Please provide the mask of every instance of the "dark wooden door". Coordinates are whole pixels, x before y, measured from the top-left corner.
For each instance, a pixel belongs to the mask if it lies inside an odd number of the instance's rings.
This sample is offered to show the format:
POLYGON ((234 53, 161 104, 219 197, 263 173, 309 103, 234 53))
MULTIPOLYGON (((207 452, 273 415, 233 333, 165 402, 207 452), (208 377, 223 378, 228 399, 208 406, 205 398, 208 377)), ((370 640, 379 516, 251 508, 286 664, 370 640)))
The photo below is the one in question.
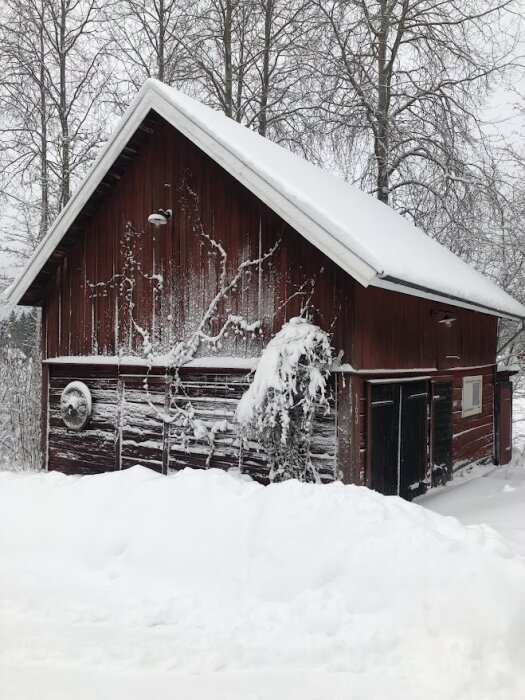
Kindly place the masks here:
POLYGON ((425 380, 400 384, 401 419, 400 424, 400 440, 399 495, 409 500, 422 493, 425 489, 425 484, 427 461, 427 416, 428 396, 427 383, 425 380))
POLYGON ((400 408, 399 395, 399 384, 369 384, 369 418, 368 441, 370 460, 370 477, 369 481, 371 488, 386 495, 396 495, 398 491, 398 457, 400 408))
POLYGON ((430 454, 431 461, 432 481, 433 485, 444 483, 450 477, 452 470, 452 450, 453 428, 452 416, 453 412, 452 391, 452 380, 434 380, 432 384, 431 427, 430 454))
POLYGON ((511 460, 512 446, 512 396, 513 390, 511 381, 496 382, 495 402, 496 428, 496 439, 495 443, 496 453, 496 462, 501 465, 507 464, 511 460))
POLYGON ((408 500, 419 494, 424 487, 427 461, 427 416, 428 394, 426 381, 397 383, 369 383, 369 423, 368 427, 369 483, 370 487, 386 495, 400 495, 408 500))

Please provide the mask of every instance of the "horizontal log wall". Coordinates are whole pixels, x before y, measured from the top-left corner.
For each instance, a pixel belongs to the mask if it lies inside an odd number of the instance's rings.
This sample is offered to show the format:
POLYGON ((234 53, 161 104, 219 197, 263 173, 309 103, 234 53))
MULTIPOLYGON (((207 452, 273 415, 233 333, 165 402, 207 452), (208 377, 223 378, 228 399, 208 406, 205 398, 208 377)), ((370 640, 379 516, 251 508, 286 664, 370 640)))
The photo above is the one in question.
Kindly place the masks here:
MULTIPOLYGON (((224 468, 237 467, 262 483, 268 483, 268 464, 257 443, 241 441, 237 432, 234 416, 237 403, 249 384, 249 375, 240 370, 182 370, 180 385, 167 376, 158 372, 148 375, 138 368, 120 371, 113 367, 97 367, 81 364, 77 365, 51 365, 49 386, 50 408, 48 467, 67 473, 96 473, 115 470, 141 464, 162 473, 187 467, 200 468, 224 468), (79 431, 67 430, 60 417, 60 395, 67 384, 74 380, 84 381, 93 395, 93 414, 85 430, 79 431), (205 438, 195 436, 193 428, 178 419, 177 405, 184 409, 189 403, 193 412, 193 426, 198 423, 216 431, 212 444, 205 438)), ((336 465, 336 418, 335 403, 337 378, 334 378, 330 413, 317 416, 312 448, 312 461, 324 483, 339 477, 336 465)))
POLYGON ((494 367, 488 367, 454 375, 453 390, 453 459, 456 467, 463 463, 494 456, 494 367), (481 375, 483 379, 482 394, 482 410, 480 414, 464 417, 462 415, 462 399, 463 377, 481 375))
POLYGON ((48 468, 68 473, 97 473, 114 470, 116 466, 115 460, 117 435, 118 377, 99 377, 95 374, 81 371, 68 376, 51 375, 49 383, 49 426, 48 449, 48 468), (68 430, 63 423, 60 412, 60 395, 67 384, 74 379, 79 379, 85 382, 91 391, 93 402, 93 411, 88 426, 82 431, 68 430))

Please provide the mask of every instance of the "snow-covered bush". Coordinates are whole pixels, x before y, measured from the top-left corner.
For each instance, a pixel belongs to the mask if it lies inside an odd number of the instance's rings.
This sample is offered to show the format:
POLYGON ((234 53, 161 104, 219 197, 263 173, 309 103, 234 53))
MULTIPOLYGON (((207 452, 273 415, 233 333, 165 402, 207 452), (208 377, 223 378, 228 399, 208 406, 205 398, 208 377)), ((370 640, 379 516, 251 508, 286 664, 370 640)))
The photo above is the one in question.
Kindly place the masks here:
POLYGON ((307 481, 318 481, 319 477, 312 463, 310 449, 316 412, 320 410, 329 411, 328 389, 327 382, 332 359, 332 349, 328 334, 305 318, 297 317, 287 322, 268 344, 260 359, 251 384, 238 404, 236 417, 244 437, 254 439, 260 444, 269 460, 271 481, 295 478, 307 481))
POLYGON ((37 357, 25 355, 19 348, 7 346, 0 348, 0 467, 16 470, 35 469, 40 468, 40 364, 37 357))
POLYGON ((40 409, 41 383, 39 341, 39 315, 36 309, 26 311, 14 311, 0 320, 0 469, 22 470, 27 469, 39 469, 41 465, 40 444, 40 409))

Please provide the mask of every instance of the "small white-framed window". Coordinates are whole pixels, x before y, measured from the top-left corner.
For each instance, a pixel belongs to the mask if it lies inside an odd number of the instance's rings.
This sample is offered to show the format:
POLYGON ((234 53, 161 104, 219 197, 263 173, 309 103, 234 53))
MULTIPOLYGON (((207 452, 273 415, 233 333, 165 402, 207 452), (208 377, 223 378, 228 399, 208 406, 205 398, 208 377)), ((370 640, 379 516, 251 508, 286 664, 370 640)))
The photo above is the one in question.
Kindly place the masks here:
POLYGON ((466 417, 478 414, 482 412, 482 376, 469 376, 463 378, 462 403, 462 417, 466 417))

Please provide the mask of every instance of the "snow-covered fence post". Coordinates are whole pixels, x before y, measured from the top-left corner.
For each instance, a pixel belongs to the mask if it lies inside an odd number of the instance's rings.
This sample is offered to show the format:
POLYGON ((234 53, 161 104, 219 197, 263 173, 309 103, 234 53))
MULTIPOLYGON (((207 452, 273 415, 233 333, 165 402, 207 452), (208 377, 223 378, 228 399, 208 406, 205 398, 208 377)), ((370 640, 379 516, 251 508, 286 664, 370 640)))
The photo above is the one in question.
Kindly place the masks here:
POLYGON ((287 322, 268 344, 260 359, 251 384, 239 402, 236 415, 243 436, 254 439, 260 444, 269 460, 271 481, 295 478, 305 481, 319 481, 319 475, 311 459, 311 445, 316 413, 320 410, 329 411, 329 399, 327 386, 332 359, 332 350, 329 335, 306 318, 296 317, 287 322))

